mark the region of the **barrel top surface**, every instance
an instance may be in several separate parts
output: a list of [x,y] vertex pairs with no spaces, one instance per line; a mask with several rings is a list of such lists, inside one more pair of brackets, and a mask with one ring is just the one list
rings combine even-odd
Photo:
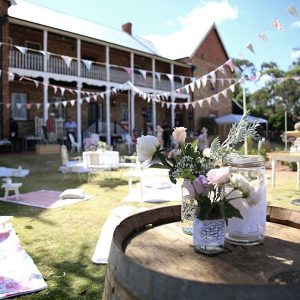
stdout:
[[263,244],[254,246],[238,246],[225,243],[224,252],[213,257],[200,254],[195,252],[192,245],[192,237],[184,234],[181,229],[180,223],[174,222],[151,228],[136,235],[126,242],[125,255],[129,257],[146,268],[168,275],[181,278],[207,283],[235,285],[266,285],[275,283],[279,284],[284,276],[284,282],[291,283],[300,282],[300,230],[298,229],[279,224],[268,222],[265,239]]

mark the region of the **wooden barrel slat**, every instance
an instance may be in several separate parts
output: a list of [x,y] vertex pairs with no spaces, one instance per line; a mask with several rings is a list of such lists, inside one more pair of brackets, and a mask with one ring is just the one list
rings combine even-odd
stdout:
[[[275,207],[268,207],[267,212],[267,234],[263,245],[247,247],[225,244],[224,252],[214,257],[210,257],[198,254],[192,249],[192,238],[182,233],[181,227],[177,223],[180,219],[180,205],[161,208],[145,212],[129,217],[116,228],[110,252],[103,299],[165,299],[232,299],[298,299],[300,292],[300,227],[299,212]],[[292,271],[294,276],[299,275],[298,284],[289,284],[285,286],[271,285],[271,281],[277,280],[277,276],[291,276]]]

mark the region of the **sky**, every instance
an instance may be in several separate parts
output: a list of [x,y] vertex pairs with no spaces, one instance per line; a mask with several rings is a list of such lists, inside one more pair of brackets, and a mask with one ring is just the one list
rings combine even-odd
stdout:
[[[122,24],[130,21],[133,25],[133,34],[152,40],[162,54],[170,53],[175,57],[185,49],[192,49],[199,44],[202,31],[215,22],[229,56],[233,58],[247,59],[253,62],[258,69],[263,62],[275,61],[281,69],[287,70],[294,60],[300,57],[300,0],[184,0],[84,0],[25,0],[27,1],[71,15],[95,22],[116,29],[121,29]],[[286,11],[290,5],[294,5],[299,15],[298,17],[293,16]],[[271,26],[272,21],[278,19],[284,30],[278,30]],[[267,41],[257,37],[261,32],[267,36]],[[255,54],[245,47],[250,43],[252,44]],[[14,0],[18,2],[24,0]]]

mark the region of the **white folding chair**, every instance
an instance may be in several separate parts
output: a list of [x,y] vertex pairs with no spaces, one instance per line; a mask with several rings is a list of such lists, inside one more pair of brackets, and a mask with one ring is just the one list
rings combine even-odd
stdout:
[[74,136],[70,133],[68,134],[69,138],[69,139],[71,143],[71,152],[75,152],[75,151],[79,152],[80,150],[80,148],[79,143],[76,142]]

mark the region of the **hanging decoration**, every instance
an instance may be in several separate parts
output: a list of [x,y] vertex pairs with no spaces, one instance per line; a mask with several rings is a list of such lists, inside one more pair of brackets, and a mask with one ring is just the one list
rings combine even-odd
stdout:
[[282,25],[278,19],[274,19],[271,24],[272,27],[280,31],[283,31],[284,29]]
[[68,56],[61,55],[62,60],[63,59],[67,66],[69,68],[71,64],[73,58]]
[[291,5],[287,8],[287,12],[291,15],[295,17],[298,17],[299,16],[295,6],[294,5]]
[[252,43],[248,43],[246,47],[246,48],[254,54],[255,54],[255,53]]

